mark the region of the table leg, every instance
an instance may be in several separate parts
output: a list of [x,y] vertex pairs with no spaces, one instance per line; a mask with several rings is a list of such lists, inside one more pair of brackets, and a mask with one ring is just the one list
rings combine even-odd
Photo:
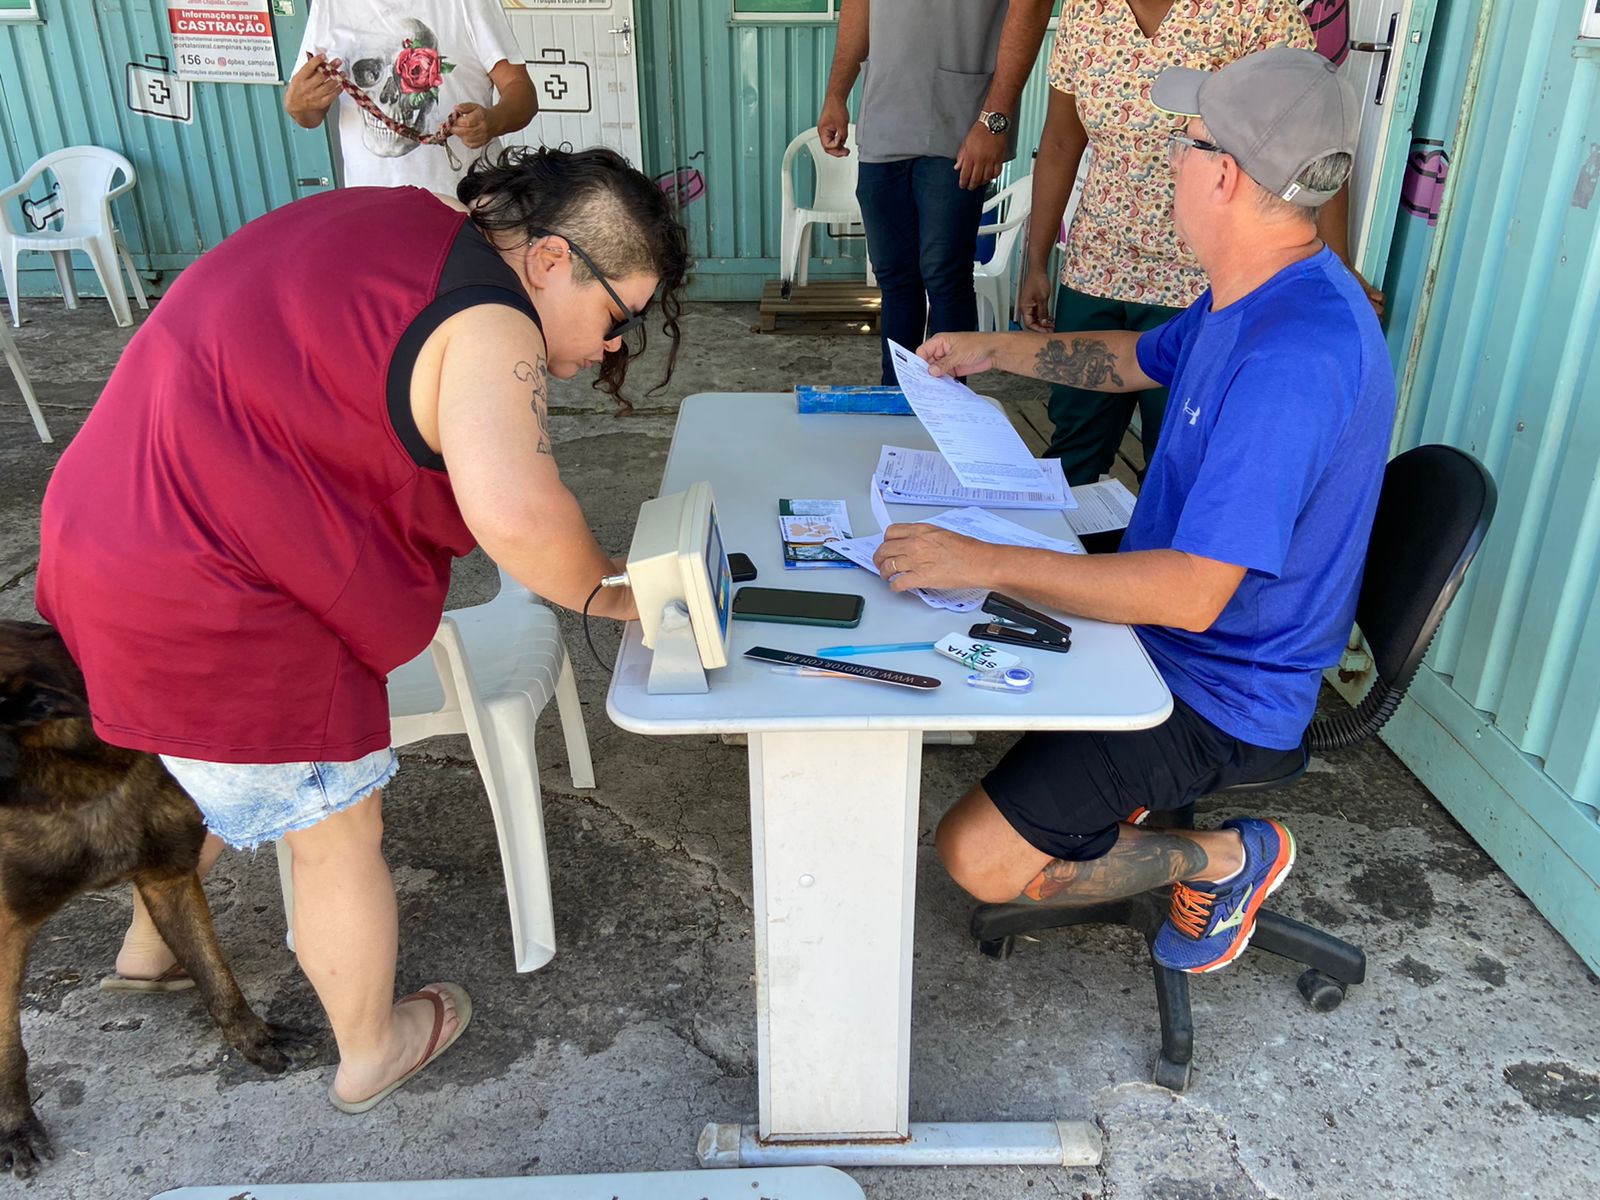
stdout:
[[897,1140],[907,1137],[912,943],[921,739],[914,731],[752,734],[750,744],[761,1138],[772,1140]]
[[1086,1122],[909,1123],[908,1108],[913,925],[922,735],[916,731],[753,733],[749,739],[757,975],[759,1125],[709,1123],[700,1137],[699,1158],[704,1166],[801,1165],[1094,1165],[1100,1158],[1099,1132]]

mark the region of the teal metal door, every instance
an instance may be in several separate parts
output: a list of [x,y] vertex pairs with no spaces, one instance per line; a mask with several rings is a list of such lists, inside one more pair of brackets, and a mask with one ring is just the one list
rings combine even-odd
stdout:
[[[284,114],[283,121],[288,133],[286,146],[293,196],[297,198],[333,187],[337,180],[334,163],[334,121],[328,120],[320,128],[308,131],[300,128]],[[308,16],[308,7],[312,0],[277,0],[273,21],[281,78],[287,81],[299,67],[297,58]],[[267,89],[276,93],[275,98],[281,113],[282,95],[281,89]]]
[[[0,137],[0,175],[13,181],[42,154],[68,145],[93,144],[118,150],[133,161],[138,185],[117,203],[117,218],[141,272],[158,293],[162,282],[256,215],[334,183],[330,143],[326,130],[301,131],[282,110],[282,86],[184,82],[171,71],[172,48],[164,0],[40,0],[41,21],[0,26]],[[306,0],[279,0],[274,22],[280,65],[287,71],[304,29]],[[26,295],[58,292],[47,256],[24,257],[22,287]],[[99,286],[85,273],[80,286],[95,295]]]
[[[1319,49],[1337,61],[1361,98],[1362,124],[1351,197],[1351,245],[1355,264],[1367,279],[1381,283],[1384,278],[1399,208],[1399,199],[1437,0],[1359,0],[1345,8],[1349,23],[1342,47],[1325,47],[1319,36]],[[1339,5],[1303,5],[1313,21]]]

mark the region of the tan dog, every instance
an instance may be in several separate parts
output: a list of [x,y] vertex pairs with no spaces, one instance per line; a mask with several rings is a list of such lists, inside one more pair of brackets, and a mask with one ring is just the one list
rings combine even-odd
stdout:
[[200,812],[154,755],[109,746],[95,735],[89,720],[84,680],[57,633],[49,625],[0,620],[0,1168],[27,1178],[41,1159],[51,1158],[49,1139],[31,1107],[18,1006],[28,951],[42,923],[76,893],[129,880],[136,886],[161,935],[195,983],[206,1006],[231,1046],[274,1075],[284,1070],[304,1039],[295,1031],[269,1026],[249,1008],[224,960],[195,869],[205,833]]

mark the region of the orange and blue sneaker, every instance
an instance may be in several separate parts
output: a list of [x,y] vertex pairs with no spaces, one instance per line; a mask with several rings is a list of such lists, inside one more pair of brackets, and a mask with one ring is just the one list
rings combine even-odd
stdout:
[[1151,948],[1156,962],[1167,968],[1192,973],[1212,972],[1230,964],[1244,952],[1254,931],[1258,910],[1287,877],[1295,859],[1295,842],[1289,831],[1276,821],[1246,818],[1224,822],[1222,829],[1237,829],[1243,841],[1245,863],[1238,873],[1223,883],[1179,882],[1173,885],[1171,909]]

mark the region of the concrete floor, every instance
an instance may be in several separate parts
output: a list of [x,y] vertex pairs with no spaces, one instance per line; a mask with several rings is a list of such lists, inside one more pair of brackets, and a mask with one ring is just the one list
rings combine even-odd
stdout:
[[[1365,945],[1370,977],[1334,1014],[1309,1011],[1293,988],[1298,969],[1262,954],[1193,984],[1198,1046],[1191,1089],[1178,1097],[1147,1084],[1158,1036],[1144,945],[1126,930],[1067,930],[995,963],[977,955],[965,932],[968,904],[943,875],[930,843],[938,815],[1005,750],[1007,737],[982,736],[974,747],[930,747],[925,757],[912,1055],[912,1118],[920,1120],[1089,1118],[1104,1131],[1104,1163],[1090,1169],[854,1170],[872,1200],[1046,1196],[1160,1200],[1241,1200],[1252,1197],[1578,1197],[1600,1192],[1600,986],[1508,880],[1383,746],[1368,745],[1318,763],[1296,788],[1263,796],[1257,810],[1287,820],[1300,839],[1301,863],[1275,906]],[[708,736],[650,740],[617,731],[604,717],[605,677],[570,621],[566,633],[588,714],[599,787],[573,790],[551,707],[541,725],[542,770],[561,951],[545,970],[515,974],[494,832],[466,744],[443,738],[408,751],[385,804],[402,922],[400,985],[459,979],[476,1001],[473,1028],[447,1056],[373,1113],[351,1119],[326,1104],[331,1049],[275,1081],[226,1053],[193,993],[141,998],[99,992],[130,910],[125,890],[80,897],[44,928],[27,975],[23,1023],[38,1111],[59,1148],[30,1195],[103,1200],[143,1197],[180,1185],[470,1177],[688,1168],[704,1121],[754,1119],[757,1100],[746,753]],[[698,305],[687,314],[685,358],[671,386],[619,419],[583,384],[552,388],[558,461],[605,545],[625,549],[638,504],[655,493],[680,398],[701,390],[785,390],[797,382],[874,382],[876,340],[858,335],[753,334],[754,306]],[[127,337],[94,299],[76,314],[36,299],[17,338],[58,441],[40,446],[8,376],[0,385],[0,617],[31,617],[39,500],[58,452],[82,422]],[[322,1029],[317,1002],[286,949],[272,854],[226,854],[207,887],[221,936],[243,989],[270,1020]],[[451,606],[478,602],[493,591],[494,570],[479,554],[461,562]],[[990,388],[1037,426],[1041,390],[1015,380]]]

